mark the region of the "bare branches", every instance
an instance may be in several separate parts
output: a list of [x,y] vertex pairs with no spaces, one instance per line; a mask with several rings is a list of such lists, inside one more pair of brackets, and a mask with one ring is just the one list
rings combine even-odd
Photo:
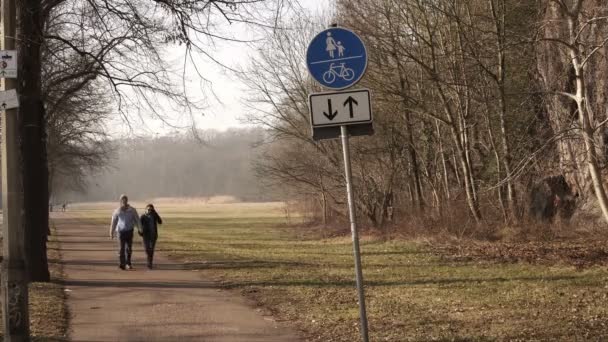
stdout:
[[[190,1],[148,0],[135,2],[128,0],[46,0],[44,4],[45,31],[44,98],[47,105],[47,120],[49,127],[49,158],[52,170],[51,176],[72,173],[80,178],[89,170],[101,167],[108,161],[107,134],[103,124],[113,113],[120,114],[130,128],[134,119],[152,116],[172,126],[165,109],[171,108],[192,118],[195,111],[200,111],[203,107],[186,93],[186,68],[191,64],[200,76],[204,71],[198,69],[192,55],[194,50],[221,65],[206,49],[198,34],[203,35],[211,40],[216,39],[246,42],[221,33],[218,25],[250,21],[249,7],[263,2],[258,0],[244,1]],[[181,72],[167,63],[167,49],[180,45],[186,52]],[[223,18],[224,23],[218,22],[218,14]]]

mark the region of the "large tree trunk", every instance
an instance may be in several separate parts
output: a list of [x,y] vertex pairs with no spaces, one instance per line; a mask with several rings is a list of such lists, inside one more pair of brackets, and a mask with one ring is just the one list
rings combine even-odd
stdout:
[[[575,100],[579,117],[580,130],[585,145],[588,169],[591,176],[594,192],[605,220],[608,224],[608,200],[605,190],[603,186],[602,175],[598,165],[598,159],[594,135],[595,130],[592,126],[588,106],[589,97],[586,90],[585,77],[585,66],[582,58],[587,58],[591,56],[581,56],[582,45],[577,39],[579,27],[576,22],[580,13],[576,13],[577,17],[571,16],[567,19],[571,38],[570,53],[571,61],[574,71],[576,79],[576,89]],[[579,46],[579,50],[574,48]]]
[[[538,69],[546,91],[550,93],[560,92],[562,94],[549,97],[546,102],[548,118],[554,133],[561,135],[556,144],[559,160],[559,171],[564,174],[582,198],[581,208],[591,214],[598,214],[608,221],[608,211],[602,177],[601,165],[605,162],[606,128],[597,125],[607,117],[606,108],[608,98],[605,76],[608,72],[608,63],[604,57],[608,51],[604,41],[608,34],[608,21],[596,19],[608,15],[608,10],[603,1],[595,0],[582,1],[578,0],[561,4],[553,1],[545,0],[541,36],[545,40],[539,45],[538,58]],[[596,206],[601,210],[600,214],[595,210]],[[601,134],[604,140],[598,138]]]
[[43,24],[41,0],[23,0],[18,2],[18,25],[19,77],[18,92],[20,96],[20,117],[21,149],[23,161],[22,168],[23,177],[25,222],[24,222],[26,242],[25,247],[26,263],[31,281],[50,281],[46,249],[47,232],[49,227],[48,204],[48,170],[46,162],[46,123],[44,115],[44,107],[41,97],[41,51]]
[[[574,87],[574,82],[568,54],[559,44],[551,41],[542,41],[538,46],[538,68],[544,90],[548,93],[558,90],[563,91],[571,91]],[[579,171],[583,170],[584,160],[584,146],[580,140],[570,134],[565,134],[556,141],[556,149],[558,160],[558,165],[549,165],[549,169],[564,175],[571,184],[573,184],[582,191],[586,188],[585,175]],[[574,111],[572,100],[562,96],[555,96],[549,95],[545,101],[548,120],[554,134],[559,134],[567,132],[575,128]],[[547,24],[542,26],[541,34],[543,38],[556,39],[566,39],[566,27],[559,23],[564,23],[565,19],[558,9],[558,5],[551,5],[549,0],[545,0],[547,8],[543,20]]]

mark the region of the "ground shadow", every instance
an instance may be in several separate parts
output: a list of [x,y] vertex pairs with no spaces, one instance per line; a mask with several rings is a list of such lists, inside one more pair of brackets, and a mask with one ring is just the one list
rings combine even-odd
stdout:
[[[400,286],[441,285],[457,285],[487,283],[501,283],[515,281],[529,282],[544,281],[569,281],[579,278],[575,276],[553,276],[551,277],[520,277],[506,278],[502,277],[488,278],[456,278],[434,279],[425,279],[406,281],[408,280],[398,281],[365,281],[365,287]],[[265,287],[266,286],[300,286],[323,287],[355,287],[355,281],[346,280],[332,281],[327,282],[311,279],[313,280],[281,281],[226,282],[222,285],[227,288],[237,288],[255,286]]]
[[124,288],[140,288],[173,289],[214,289],[227,288],[221,284],[210,282],[178,281],[169,281],[165,282],[161,281],[126,281],[104,280],[64,280],[62,281],[57,281],[58,284],[68,288],[72,286],[101,287]]
[[[235,289],[256,286],[260,287],[277,286],[299,286],[322,287],[355,287],[355,281],[331,281],[305,280],[283,281],[225,282],[221,283],[211,282],[168,282],[126,281],[92,280],[66,280],[58,282],[64,286],[120,287],[118,288],[129,287],[168,288],[191,288],[195,289],[199,288],[220,289]],[[395,281],[366,281],[364,286],[369,287],[400,286],[439,285],[458,285],[476,283],[499,283],[513,281],[560,281],[577,279],[573,276],[558,276],[554,277],[524,277],[504,278],[500,277],[496,278],[460,278],[431,280]]]
[[51,250],[65,252],[110,252],[108,253],[114,252],[118,249],[115,248],[105,248],[107,249],[99,248],[84,249],[80,248],[63,248],[47,247],[47,250]]
[[[250,261],[225,261],[211,262],[189,263],[163,263],[155,264],[155,269],[160,270],[194,270],[217,269],[261,268],[297,267],[306,267],[317,266],[319,265],[305,263],[293,262],[261,261],[254,260]],[[54,263],[63,265],[82,266],[109,266],[114,267],[118,266],[117,261],[81,260],[71,260],[49,259],[49,263]],[[144,266],[144,263],[134,263],[135,266]]]

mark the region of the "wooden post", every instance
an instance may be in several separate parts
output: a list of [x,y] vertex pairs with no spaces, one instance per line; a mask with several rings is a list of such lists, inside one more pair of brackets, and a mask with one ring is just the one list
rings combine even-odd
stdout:
[[[21,161],[19,141],[18,117],[19,113],[17,109],[2,110],[2,158],[3,254],[1,287],[3,303],[4,341],[9,342],[29,341],[28,283],[25,270],[24,255],[23,204],[23,191],[20,165]],[[1,4],[2,18],[2,50],[15,50],[16,22],[16,0],[2,0]],[[4,78],[3,90],[16,89],[17,79]]]

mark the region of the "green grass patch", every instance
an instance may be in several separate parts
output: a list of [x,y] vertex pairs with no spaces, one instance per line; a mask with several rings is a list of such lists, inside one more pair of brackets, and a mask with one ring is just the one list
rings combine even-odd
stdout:
[[[569,266],[550,266],[523,264],[506,264],[483,261],[448,261],[432,253],[422,245],[412,241],[382,241],[362,239],[363,263],[371,341],[608,341],[608,313],[606,307],[608,296],[608,272],[600,266],[579,270]],[[359,320],[354,277],[352,246],[350,238],[315,239],[298,237],[294,228],[285,228],[282,207],[278,204],[233,204],[158,208],[165,221],[160,233],[159,248],[172,257],[190,263],[191,268],[199,269],[202,277],[216,280],[227,287],[238,289],[274,314],[277,318],[292,321],[314,341],[357,341]],[[109,212],[95,219],[106,225],[109,221]]]

